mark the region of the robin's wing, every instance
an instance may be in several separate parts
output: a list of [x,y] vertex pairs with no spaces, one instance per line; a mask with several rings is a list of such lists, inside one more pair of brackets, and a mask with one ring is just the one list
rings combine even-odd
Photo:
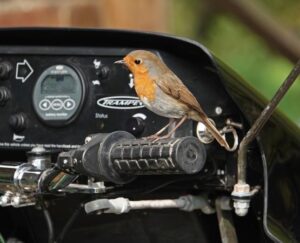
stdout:
[[167,72],[160,78],[155,79],[155,82],[163,92],[169,95],[185,104],[192,109],[198,111],[201,118],[204,123],[207,127],[211,133],[221,145],[228,149],[230,148],[228,144],[216,128],[211,122],[206,115],[202,109],[200,105],[196,99],[193,95],[177,76],[173,73],[171,72]]
[[193,95],[177,76],[172,72],[166,72],[159,78],[155,78],[155,83],[160,87],[163,92],[169,95],[185,104],[189,107],[199,112],[200,113],[204,114],[204,112],[201,107],[197,100]]

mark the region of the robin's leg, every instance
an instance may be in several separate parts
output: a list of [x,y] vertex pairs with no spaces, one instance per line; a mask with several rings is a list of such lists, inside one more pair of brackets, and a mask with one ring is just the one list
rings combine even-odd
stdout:
[[144,139],[151,140],[155,140],[160,138],[159,135],[160,135],[169,127],[174,123],[177,121],[173,118],[170,118],[169,121],[169,123],[157,132],[154,134],[144,138]]
[[186,121],[187,117],[188,116],[183,116],[182,118],[170,132],[164,136],[156,138],[154,141],[155,142],[161,139],[165,139],[170,138],[173,133]]

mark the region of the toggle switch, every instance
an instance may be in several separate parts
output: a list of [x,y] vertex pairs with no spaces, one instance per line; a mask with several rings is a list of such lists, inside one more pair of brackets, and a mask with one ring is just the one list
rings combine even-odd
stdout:
[[15,114],[10,117],[8,122],[9,122],[10,127],[16,132],[20,132],[24,130],[26,128],[27,124],[27,119],[25,115],[26,114],[20,113],[16,114]]

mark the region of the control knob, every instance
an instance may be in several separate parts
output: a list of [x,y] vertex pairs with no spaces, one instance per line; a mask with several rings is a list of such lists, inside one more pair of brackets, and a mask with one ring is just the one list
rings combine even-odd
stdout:
[[110,70],[108,66],[101,66],[99,70],[97,71],[97,75],[100,80],[106,79],[109,75],[110,71]]
[[130,132],[132,134],[137,137],[139,137],[143,132],[145,128],[145,122],[142,118],[138,117],[130,117],[126,122],[126,131]]
[[5,87],[0,87],[0,106],[4,106],[9,99],[10,99],[11,95],[10,91]]
[[25,114],[21,113],[16,114],[12,115],[9,119],[9,124],[12,129],[16,132],[20,132],[24,130],[26,127],[27,120]]
[[12,67],[10,63],[6,62],[1,62],[0,65],[0,80],[3,80],[8,79],[9,76],[12,69]]

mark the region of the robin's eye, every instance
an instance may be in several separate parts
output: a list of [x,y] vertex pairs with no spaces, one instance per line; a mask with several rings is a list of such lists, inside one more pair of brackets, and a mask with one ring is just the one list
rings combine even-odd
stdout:
[[135,65],[136,63],[138,65],[142,63],[142,60],[140,59],[135,59],[134,63],[135,61]]

